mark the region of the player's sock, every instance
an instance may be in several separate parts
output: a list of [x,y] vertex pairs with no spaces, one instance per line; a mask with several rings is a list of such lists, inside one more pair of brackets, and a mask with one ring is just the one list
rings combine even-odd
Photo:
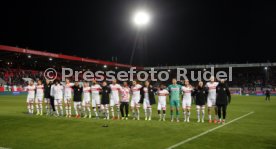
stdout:
[[41,102],[40,104],[40,113],[42,116],[43,112],[43,107]]
[[91,116],[91,110],[89,106],[87,107],[88,115]]
[[27,108],[30,115],[31,112],[31,106],[29,105],[27,105]]
[[137,117],[136,116],[135,110],[133,108],[132,113],[133,118]]
[[68,109],[68,113],[70,117],[72,114],[71,109],[71,105],[69,105]]
[[202,108],[202,122],[204,120],[205,112],[204,108],[203,110]]
[[174,117],[173,116],[173,110],[170,110],[171,121],[172,119],[172,122]]
[[187,117],[186,116],[186,111],[183,112],[184,118],[184,120],[185,122]]
[[100,106],[96,106],[98,107],[98,114],[100,115],[102,111]]
[[176,120],[179,121],[179,112],[180,111],[176,110]]
[[59,111],[58,106],[55,106],[56,113],[59,117]]
[[141,111],[137,110],[137,120],[141,119],[140,118],[140,112]]
[[163,120],[165,121],[166,112],[167,111],[163,110]]
[[189,122],[191,112],[189,110],[187,113],[187,121]]
[[39,110],[39,104],[36,104],[37,115],[40,111]]
[[199,122],[200,120],[200,109],[195,110],[197,111],[197,116]]
[[45,107],[47,114],[49,114],[48,103],[46,103]]
[[114,108],[115,107],[111,106],[111,112],[113,119],[114,117]]
[[145,119],[147,119],[148,114],[148,110],[146,109],[144,109]]
[[75,108],[75,115],[78,116],[79,115],[78,110],[79,109]]
[[149,119],[151,119],[152,113],[152,108],[147,109],[149,110]]
[[211,120],[211,117],[213,116],[209,115],[208,116],[209,120]]
[[118,120],[120,117],[120,109],[118,105],[117,107],[117,112]]
[[61,115],[63,116],[64,114],[62,105],[59,106]]
[[33,103],[30,107],[32,115],[34,112],[34,108]]
[[86,109],[86,107],[84,105],[82,109],[85,116],[87,116]]
[[109,111],[110,110],[106,109],[106,116],[108,120],[109,118]]
[[93,110],[95,114],[96,117],[98,117],[98,112],[97,114],[96,108],[93,108]]
[[68,116],[68,108],[69,107],[65,106],[66,116]]

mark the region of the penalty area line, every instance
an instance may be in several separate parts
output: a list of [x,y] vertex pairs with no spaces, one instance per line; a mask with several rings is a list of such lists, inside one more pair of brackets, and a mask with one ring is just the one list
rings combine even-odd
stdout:
[[198,138],[211,132],[216,130],[217,129],[218,129],[232,123],[241,119],[250,115],[254,113],[254,111],[253,111],[251,112],[250,112],[244,115],[234,119],[222,125],[220,125],[214,128],[208,130],[195,136],[189,138],[180,142],[169,147],[166,149],[172,149],[184,144]]

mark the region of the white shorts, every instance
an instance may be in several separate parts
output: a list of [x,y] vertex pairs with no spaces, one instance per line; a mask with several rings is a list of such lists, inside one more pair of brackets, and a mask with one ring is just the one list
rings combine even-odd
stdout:
[[71,102],[71,97],[68,96],[64,96],[64,103],[66,104],[70,104]]
[[158,103],[157,110],[166,110],[166,100],[158,100]]
[[76,108],[77,107],[81,107],[81,103],[83,102],[80,101],[76,101],[78,102],[74,102],[74,107]]
[[42,103],[43,101],[43,97],[36,97],[35,99],[35,103]]
[[130,106],[132,107],[136,107],[139,108],[140,106],[140,102],[139,104],[140,98],[132,98]]
[[44,98],[44,102],[46,103],[50,103],[50,98]]
[[211,107],[216,106],[216,98],[214,97],[208,97],[207,100],[207,107]]
[[25,102],[30,103],[34,103],[34,98],[27,98],[27,101]]
[[115,106],[113,105],[119,106],[119,98],[111,98],[110,101],[110,106]]
[[105,110],[103,109],[108,110],[109,109],[109,105],[107,104],[105,105],[101,105],[100,109]]
[[72,99],[72,96],[68,95],[64,95],[64,99]]
[[189,99],[183,99],[182,102],[182,108],[185,109],[187,108],[188,109],[192,108],[191,107],[191,101],[193,100]]
[[[100,105],[102,103],[100,102],[100,96],[99,95],[92,95],[92,106],[93,106],[93,104],[94,104],[94,106],[96,107],[96,105]],[[93,103],[94,102],[94,103]]]
[[149,99],[144,99],[143,104],[143,108],[146,109],[151,107]]
[[54,101],[54,105],[58,106],[56,105],[62,105],[62,99],[55,99]]
[[200,109],[201,107],[201,109],[205,109],[205,105],[199,106],[201,105],[196,105],[196,109]]
[[82,103],[82,107],[83,106],[89,105],[89,107],[91,103],[89,99],[83,99]]

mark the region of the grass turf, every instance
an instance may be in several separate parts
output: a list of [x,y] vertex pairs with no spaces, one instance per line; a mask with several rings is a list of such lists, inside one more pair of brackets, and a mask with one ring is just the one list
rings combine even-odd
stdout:
[[[192,108],[191,123],[186,123],[182,122],[178,123],[169,121],[169,110],[167,113],[167,122],[159,122],[156,110],[156,105],[153,106],[153,121],[144,121],[142,108],[141,111],[142,120],[138,121],[128,120],[119,120],[109,121],[109,128],[102,127],[106,122],[105,120],[65,118],[63,117],[31,116],[25,114],[26,110],[26,96],[0,96],[0,97],[0,147],[13,148],[81,148],[130,148],[134,149],[147,148],[155,149],[165,148],[218,126],[217,124],[211,124],[207,123],[207,114],[205,114],[206,123],[196,123],[196,117],[195,104]],[[254,148],[258,149],[263,148],[265,149],[276,148],[276,106],[275,97],[271,97],[270,103],[264,101],[264,97],[250,96],[232,96],[232,102],[228,107],[228,111],[227,122],[253,111],[255,113],[196,139],[182,145],[176,148],[204,148],[208,149],[223,148]],[[182,113],[181,117],[183,121]]]

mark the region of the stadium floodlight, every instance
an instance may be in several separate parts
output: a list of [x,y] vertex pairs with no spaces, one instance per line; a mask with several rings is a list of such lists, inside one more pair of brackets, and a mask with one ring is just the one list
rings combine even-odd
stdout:
[[148,25],[148,24],[150,21],[150,15],[145,11],[137,11],[134,16],[133,19],[133,20],[135,24],[136,25],[140,27]]

